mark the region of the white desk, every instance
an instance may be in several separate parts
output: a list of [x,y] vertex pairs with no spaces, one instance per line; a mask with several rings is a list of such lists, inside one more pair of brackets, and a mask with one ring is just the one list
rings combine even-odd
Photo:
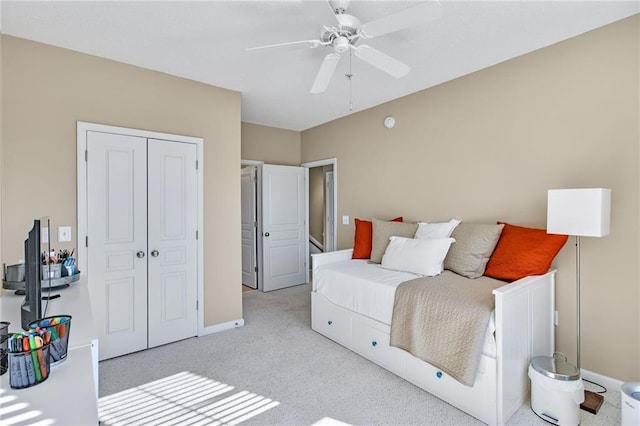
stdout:
[[[50,300],[45,316],[53,316],[67,314],[72,316],[67,358],[64,362],[52,367],[47,380],[33,387],[22,389],[10,389],[9,371],[0,377],[0,414],[0,421],[5,420],[17,425],[29,424],[42,421],[46,424],[83,425],[94,425],[98,423],[97,399],[98,393],[98,341],[91,310],[86,279],[82,278],[67,288],[52,290],[51,294],[60,294],[60,298]],[[20,305],[24,296],[14,296],[13,291],[1,290],[0,295],[0,320],[10,322],[9,331],[14,332],[22,331],[20,323]],[[8,413],[3,411],[12,409],[16,410]],[[49,291],[43,291],[43,296],[47,295]],[[47,302],[43,301],[43,311]]]

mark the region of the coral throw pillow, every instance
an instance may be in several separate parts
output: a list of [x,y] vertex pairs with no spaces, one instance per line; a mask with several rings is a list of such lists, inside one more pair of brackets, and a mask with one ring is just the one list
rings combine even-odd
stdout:
[[511,281],[517,280],[530,275],[541,275],[548,271],[554,258],[567,241],[568,235],[547,234],[546,230],[516,226],[505,223],[498,243],[487,265],[484,275],[502,280]]
[[[372,238],[373,230],[371,221],[363,220],[356,218],[354,219],[355,225],[354,246],[353,248],[352,259],[370,259],[372,248]],[[403,217],[397,217],[391,221],[399,222],[403,222]]]

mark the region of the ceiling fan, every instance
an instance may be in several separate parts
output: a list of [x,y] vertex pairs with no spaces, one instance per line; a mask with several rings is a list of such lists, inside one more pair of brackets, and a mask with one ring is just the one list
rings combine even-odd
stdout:
[[322,26],[319,39],[288,42],[250,48],[246,51],[299,44],[306,45],[311,48],[328,47],[333,51],[326,55],[322,63],[311,88],[311,94],[323,93],[327,89],[342,54],[352,52],[356,57],[396,78],[400,78],[406,75],[410,70],[410,66],[366,44],[359,44],[360,40],[373,38],[438,19],[442,16],[442,8],[438,0],[429,0],[407,8],[364,24],[356,17],[346,13],[351,0],[330,0],[326,2],[306,2],[307,5],[320,4],[324,9],[323,13],[330,12],[335,22],[329,26]]

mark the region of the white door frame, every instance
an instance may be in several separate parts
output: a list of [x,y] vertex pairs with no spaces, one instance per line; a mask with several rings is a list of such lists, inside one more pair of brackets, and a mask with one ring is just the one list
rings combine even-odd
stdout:
[[[86,242],[88,229],[87,216],[88,212],[87,205],[87,165],[86,161],[87,141],[87,132],[90,131],[137,136],[154,139],[196,144],[197,150],[198,172],[198,183],[197,196],[198,200],[197,211],[197,227],[198,231],[197,248],[197,293],[199,302],[204,300],[203,288],[204,276],[204,251],[203,214],[204,199],[203,164],[203,146],[204,140],[201,138],[163,133],[78,121],[77,126],[77,234],[77,259],[79,270],[89,279],[87,264],[87,247]],[[204,334],[204,304],[199,303],[197,336]]]
[[[329,165],[333,166],[334,183],[333,188],[333,193],[334,197],[333,204],[333,214],[334,218],[333,231],[334,238],[333,247],[325,247],[325,252],[333,251],[337,250],[337,211],[338,183],[337,158],[330,158],[326,159],[303,163],[300,165],[308,169],[310,168]],[[306,191],[307,205],[307,216],[308,214],[308,210],[309,188],[307,183]],[[308,226],[308,216],[307,218],[307,228]]]
[[[324,251],[327,252],[336,250],[336,243],[335,226],[336,218],[334,206],[336,201],[333,192],[335,189],[335,185],[333,184],[334,174],[333,170],[324,173],[323,177],[325,189],[325,198],[324,224],[325,230],[323,243]],[[330,198],[331,204],[326,201]],[[328,220],[330,216],[332,220]],[[330,231],[326,229],[330,227]],[[327,241],[331,241],[328,245]]]
[[256,213],[257,227],[256,233],[257,255],[257,264],[258,268],[257,279],[257,289],[261,291],[263,290],[263,281],[262,277],[263,265],[262,228],[262,169],[263,161],[249,160],[241,160],[241,166],[254,166],[256,169],[256,203],[257,209]]

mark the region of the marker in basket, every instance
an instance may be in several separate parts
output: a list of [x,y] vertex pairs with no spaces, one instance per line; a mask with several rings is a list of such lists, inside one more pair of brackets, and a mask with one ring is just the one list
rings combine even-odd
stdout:
[[[16,387],[24,387],[22,377],[23,369],[20,364],[20,357],[9,357],[9,367],[11,378],[11,382],[16,383]],[[16,350],[17,346],[17,340],[15,336],[11,336],[9,340],[9,350],[12,352],[19,352]],[[26,377],[26,371],[24,377],[28,380]]]
[[37,352],[37,356],[39,363],[41,375],[42,379],[45,379],[47,376],[47,372],[46,365],[42,348],[43,346],[43,341],[42,337],[38,336],[35,336],[34,338],[36,345]]
[[28,337],[22,337],[23,345],[23,350],[26,354],[20,358],[24,359],[26,365],[26,369],[28,378],[28,384],[36,384],[36,377],[32,358],[30,352],[30,348],[29,341]]
[[42,381],[42,377],[40,369],[40,365],[37,354],[36,349],[37,349],[34,335],[30,334],[28,338],[32,361],[33,361],[33,367],[35,374],[36,379],[38,382]]

